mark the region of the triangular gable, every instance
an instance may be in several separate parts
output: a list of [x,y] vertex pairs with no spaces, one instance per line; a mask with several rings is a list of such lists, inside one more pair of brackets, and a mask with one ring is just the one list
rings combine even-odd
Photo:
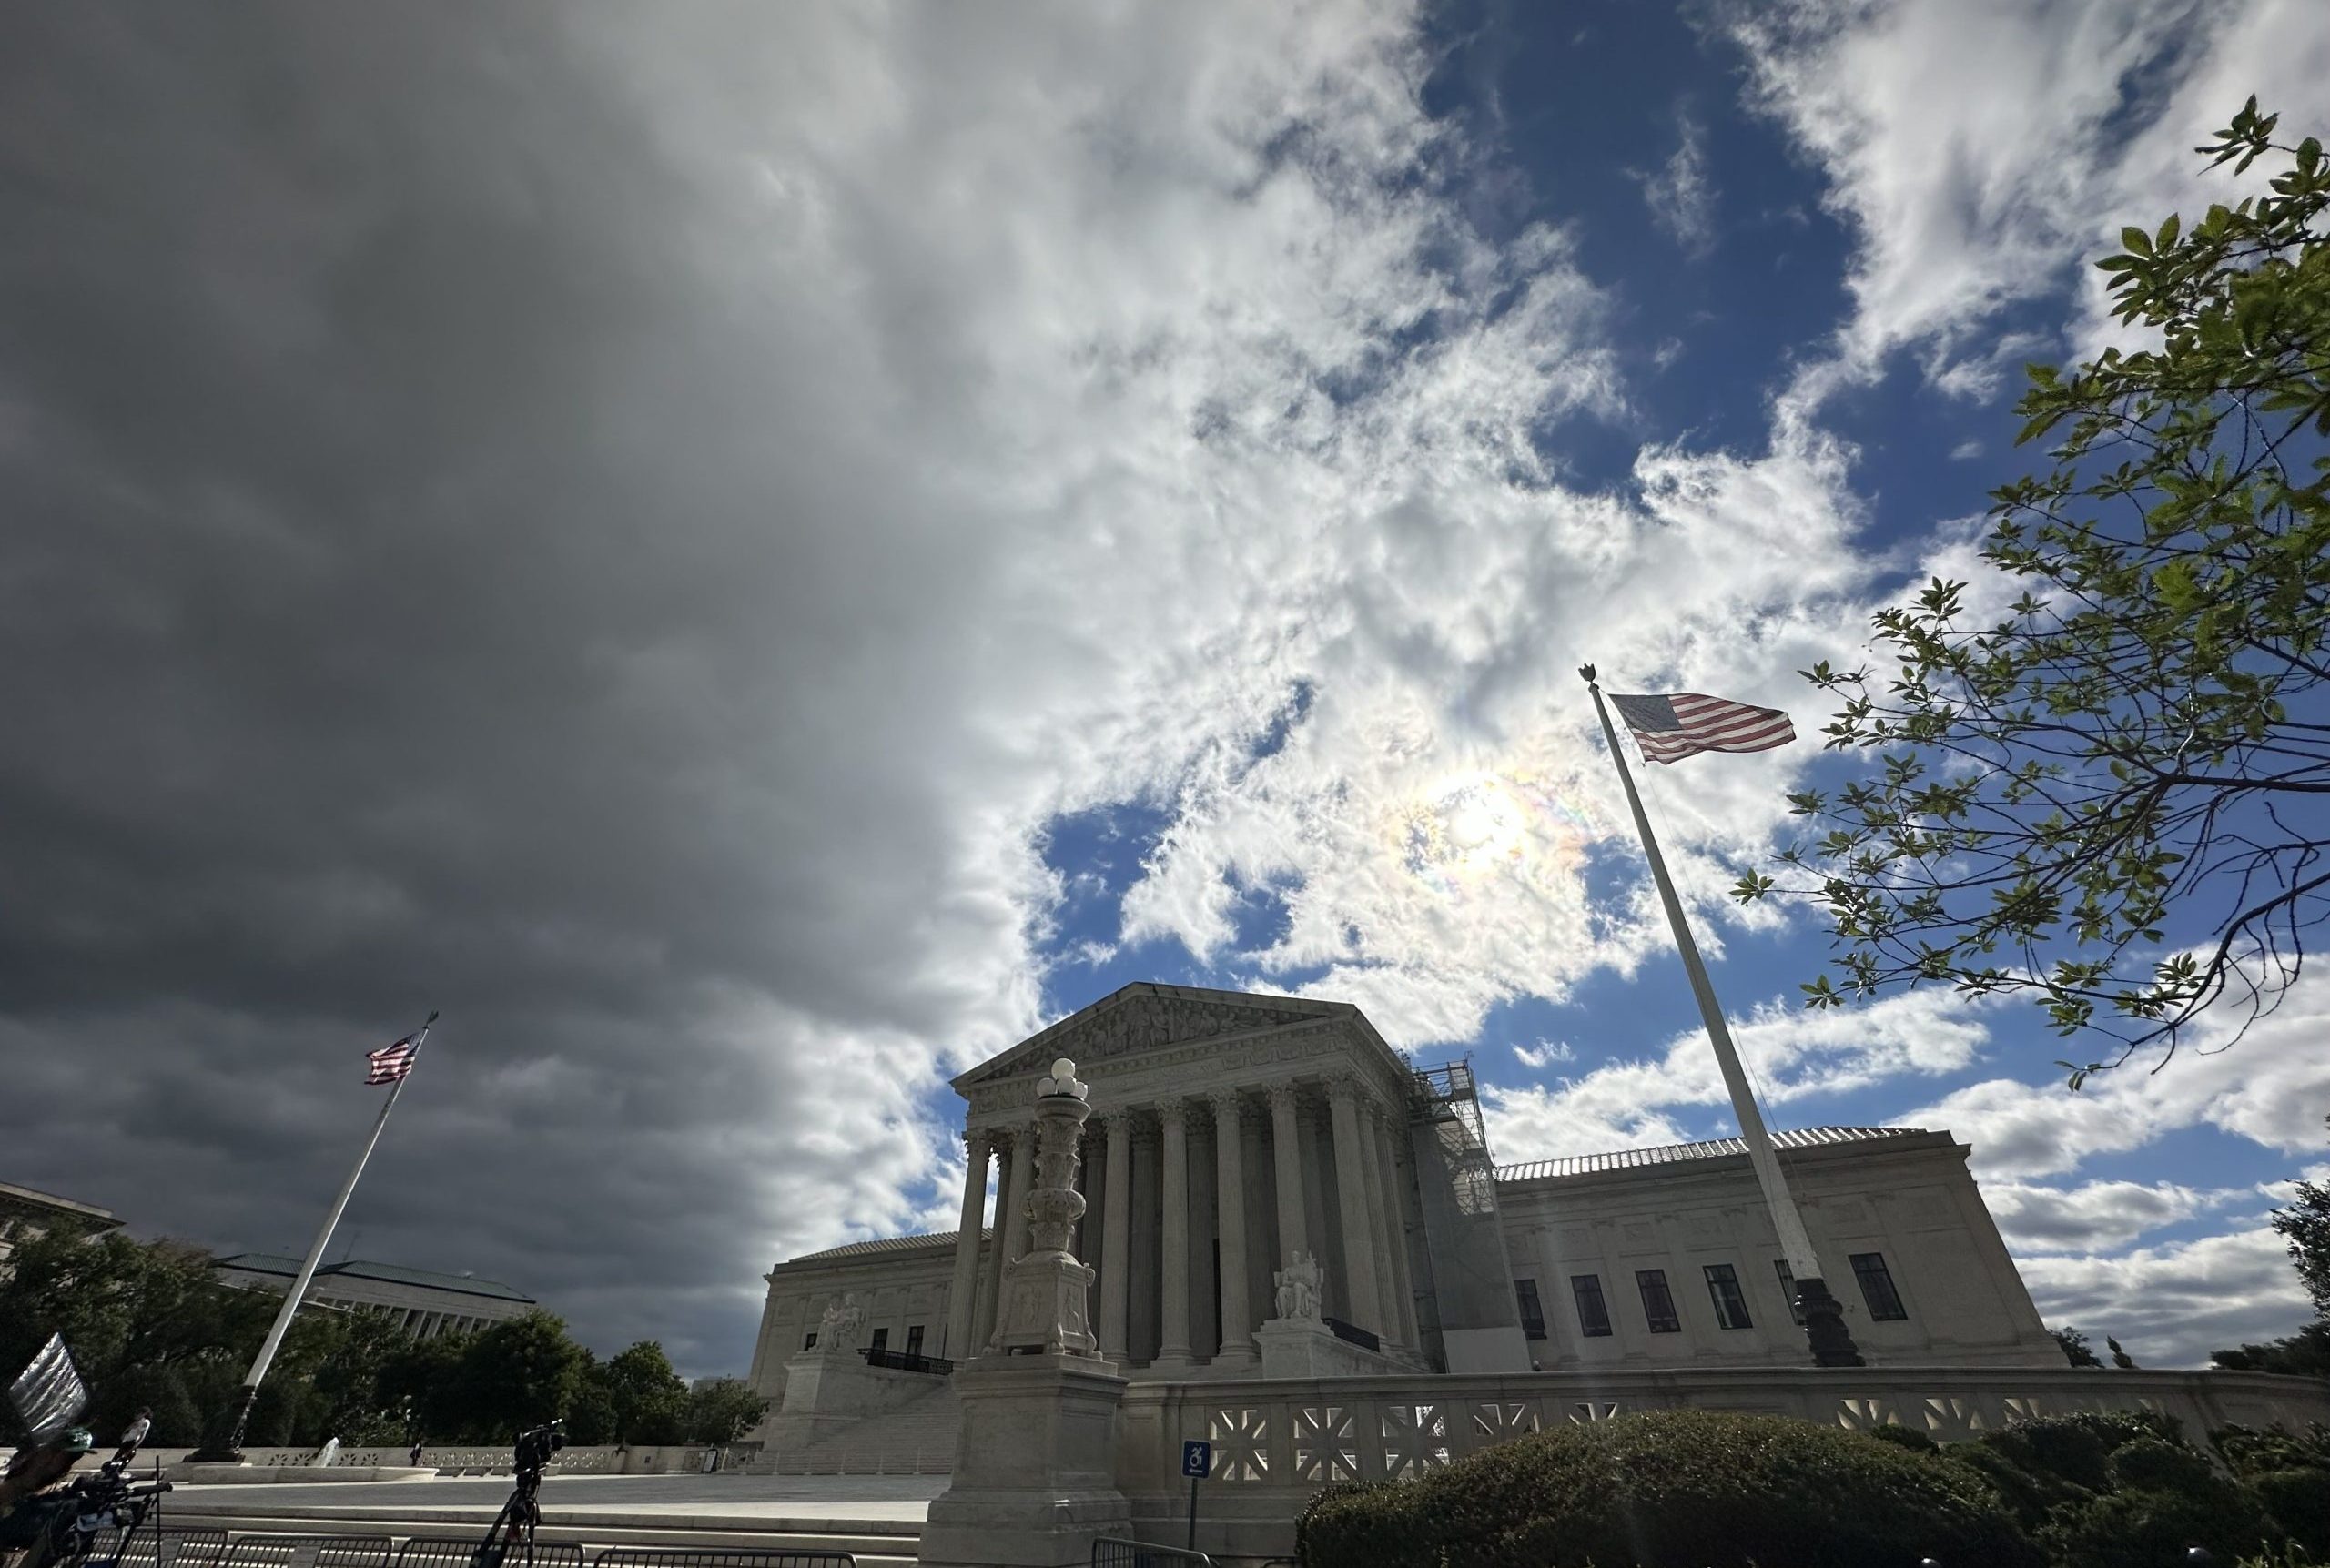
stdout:
[[1136,982],[1063,1019],[953,1080],[957,1088],[1047,1071],[1051,1061],[1064,1055],[1082,1064],[1158,1048],[1172,1043],[1266,1030],[1354,1013],[1349,1004]]

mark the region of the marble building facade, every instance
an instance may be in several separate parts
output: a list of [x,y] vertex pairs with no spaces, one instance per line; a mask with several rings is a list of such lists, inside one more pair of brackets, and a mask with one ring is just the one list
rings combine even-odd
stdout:
[[[1272,1277],[1299,1250],[1322,1265],[1322,1310],[1361,1368],[1399,1376],[1698,1362],[1793,1364],[1803,1357],[1774,1260],[1778,1255],[1743,1150],[1719,1142],[1494,1168],[1473,1109],[1432,1075],[1417,1073],[1350,1004],[1142,984],[1123,988],[957,1078],[969,1156],[957,1232],[863,1241],[774,1267],[750,1378],[761,1392],[781,1400],[787,1361],[813,1346],[826,1306],[848,1297],[864,1311],[861,1346],[897,1354],[964,1361],[993,1335],[1004,1265],[1026,1250],[1035,1087],[1055,1057],[1072,1057],[1090,1090],[1079,1183],[1088,1205],[1072,1249],[1097,1273],[1090,1306],[1103,1354],[1138,1381],[1257,1376],[1261,1326],[1274,1316]],[[1782,1135],[1782,1158],[1851,1330],[1872,1362],[2061,1364],[1966,1168],[1966,1149],[1945,1134],[1857,1128]],[[998,1228],[981,1227],[992,1183]]]

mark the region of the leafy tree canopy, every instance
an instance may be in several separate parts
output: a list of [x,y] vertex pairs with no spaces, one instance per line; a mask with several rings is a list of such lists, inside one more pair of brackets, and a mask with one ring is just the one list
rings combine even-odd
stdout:
[[[2202,154],[2238,173],[2266,162],[2268,192],[2122,234],[2122,251],[2102,261],[2117,319],[2155,346],[2104,351],[2072,370],[2032,365],[2020,440],[2051,440],[2050,469],[1999,489],[1980,553],[2017,598],[1937,578],[1915,601],[1874,618],[1880,670],[1815,667],[1807,677],[1845,705],[1826,730],[1828,748],[1865,754],[1876,766],[1843,787],[1791,795],[1796,814],[1826,831],[1778,855],[1783,877],[1825,910],[1839,952],[1831,971],[1805,987],[1814,1007],[1921,983],[2033,997],[2065,1036],[2093,1029],[2118,1040],[2100,1062],[2065,1063],[2074,1081],[2155,1041],[2173,1050],[2183,1029],[2230,992],[2248,1022],[2273,1007],[2296,977],[2307,931],[2330,911],[2330,252],[2323,233],[2330,176],[2316,138],[2286,143],[2253,100]],[[1734,891],[1748,902],[1783,890],[1777,877],[1750,872]]]

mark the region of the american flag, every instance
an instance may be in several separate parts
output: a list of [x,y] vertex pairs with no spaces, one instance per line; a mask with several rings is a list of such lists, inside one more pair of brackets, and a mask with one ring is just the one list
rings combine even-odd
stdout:
[[403,1038],[387,1047],[367,1052],[368,1067],[367,1085],[376,1086],[400,1082],[410,1072],[416,1056],[420,1037],[417,1033]]
[[1667,764],[1704,751],[1747,753],[1776,748],[1795,739],[1792,724],[1785,713],[1694,693],[1610,696],[1647,760]]

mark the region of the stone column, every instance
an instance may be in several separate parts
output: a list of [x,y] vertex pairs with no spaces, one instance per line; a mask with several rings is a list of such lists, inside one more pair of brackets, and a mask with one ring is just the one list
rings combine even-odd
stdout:
[[1350,1077],[1339,1077],[1330,1082],[1329,1095],[1335,1158],[1345,1280],[1349,1288],[1349,1309],[1363,1327],[1380,1328],[1380,1323],[1369,1323],[1362,1318],[1375,1318],[1381,1309],[1374,1224],[1368,1209],[1363,1170],[1373,1162],[1374,1151],[1362,1145],[1358,1085]]
[[965,1138],[968,1161],[949,1299],[944,1355],[967,1357],[973,1352],[979,1281],[978,1261],[990,1154],[990,1144],[985,1132],[969,1132]]
[[1160,1343],[1156,1363],[1171,1367],[1185,1367],[1190,1362],[1189,1246],[1189,1178],[1187,1150],[1187,1107],[1180,1099],[1168,1099],[1158,1108],[1162,1133],[1161,1180],[1161,1295]]
[[996,1325],[1004,1274],[1010,1260],[1006,1245],[1007,1219],[1016,1203],[1025,1204],[1026,1188],[1024,1180],[1014,1183],[1019,1167],[1013,1149],[1025,1144],[1028,1136],[1018,1129],[1000,1128],[990,1131],[989,1139],[998,1161],[998,1184],[995,1212],[994,1244],[982,1280],[971,1341],[961,1352],[962,1357],[976,1354],[985,1347]]
[[1295,1087],[1291,1083],[1272,1086],[1268,1092],[1272,1121],[1272,1137],[1281,1256],[1275,1262],[1282,1267],[1294,1252],[1311,1250],[1305,1217],[1305,1204]]
[[1380,1107],[1370,1099],[1360,1104],[1360,1138],[1367,1202],[1374,1219],[1370,1239],[1376,1251],[1378,1265],[1378,1302],[1381,1322],[1379,1335],[1387,1349],[1404,1346],[1407,1342],[1399,1302],[1390,1189],[1383,1167]]
[[1391,1263],[1400,1312],[1399,1335],[1403,1343],[1412,1349],[1421,1349],[1406,1229],[1404,1182],[1397,1152],[1403,1130],[1395,1125],[1395,1111],[1386,1111],[1376,1124],[1385,1198],[1387,1237],[1392,1246]]
[[1130,1109],[1110,1112],[1106,1120],[1107,1152],[1103,1189],[1104,1214],[1100,1231],[1102,1301],[1099,1319],[1101,1354],[1120,1364],[1128,1356],[1128,1330],[1131,1258],[1130,1237]]
[[1001,1294],[1010,1267],[1027,1249],[1028,1229],[1028,1201],[1032,1190],[1037,1138],[1034,1126],[1013,1128],[1008,1209],[999,1200],[997,1217],[998,1249],[1002,1265],[996,1272],[997,1307],[988,1342],[991,1342],[1001,1327]]
[[1219,1272],[1222,1330],[1216,1362],[1251,1362],[1257,1358],[1251,1336],[1251,1317],[1247,1278],[1246,1198],[1243,1168],[1241,1099],[1236,1090],[1219,1090],[1211,1095],[1216,1152]]

